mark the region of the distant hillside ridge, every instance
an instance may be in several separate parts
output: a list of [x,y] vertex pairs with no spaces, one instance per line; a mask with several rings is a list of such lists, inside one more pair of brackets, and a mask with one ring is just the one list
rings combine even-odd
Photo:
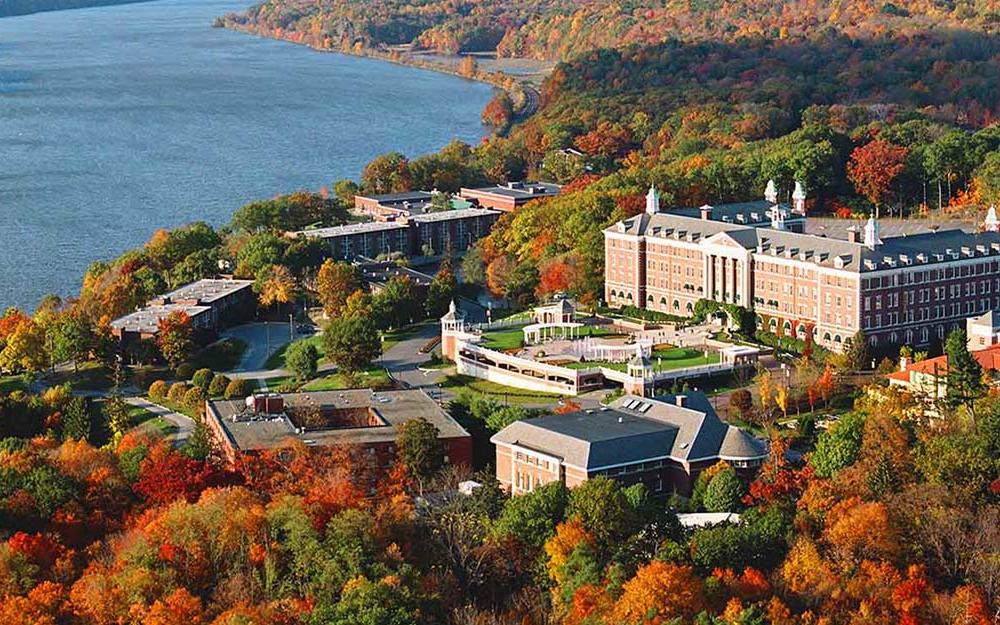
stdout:
[[43,12],[84,8],[144,2],[152,0],[0,0],[0,17],[9,17]]
[[852,37],[877,37],[889,34],[902,35],[957,29],[988,33],[1000,31],[1000,10],[994,0],[969,0],[965,2],[857,0],[597,0],[387,0],[375,3],[365,0],[267,0],[240,13],[220,17],[220,25],[324,48],[347,51],[411,44],[416,48],[449,54],[494,51],[501,57],[566,60],[597,48],[618,48],[634,44],[650,45],[672,38],[684,41],[733,41],[750,38],[778,39],[815,36],[833,31]]

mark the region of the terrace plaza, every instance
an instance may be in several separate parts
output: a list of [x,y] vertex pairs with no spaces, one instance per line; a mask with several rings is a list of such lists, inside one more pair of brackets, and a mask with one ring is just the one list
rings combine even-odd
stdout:
[[318,447],[341,445],[353,446],[376,456],[381,466],[391,464],[395,457],[395,442],[401,425],[412,419],[423,419],[435,426],[444,445],[446,464],[471,465],[471,436],[440,406],[421,390],[374,391],[369,389],[278,394],[274,393],[255,395],[242,400],[206,400],[206,422],[229,462],[235,462],[240,454],[254,454],[292,442]]
[[860,228],[845,230],[846,239],[804,233],[806,195],[797,183],[790,206],[778,202],[776,186],[769,182],[764,201],[662,210],[654,187],[647,194],[645,212],[605,229],[605,299],[610,307],[632,306],[677,315],[691,315],[699,299],[742,306],[755,312],[759,329],[804,340],[808,335],[819,345],[839,351],[856,332],[863,331],[871,346],[905,344],[923,347],[961,326],[965,318],[1000,307],[1000,220],[991,208],[979,232],[971,233],[956,229],[883,237],[875,214]]
[[754,366],[760,353],[756,348],[732,345],[711,339],[711,332],[705,328],[674,329],[659,326],[649,327],[619,319],[580,315],[568,299],[560,298],[553,302],[509,318],[482,324],[469,324],[454,304],[442,319],[442,355],[455,362],[459,373],[526,390],[574,395],[599,388],[610,382],[622,385],[627,391],[636,395],[646,395],[659,383],[716,375]]

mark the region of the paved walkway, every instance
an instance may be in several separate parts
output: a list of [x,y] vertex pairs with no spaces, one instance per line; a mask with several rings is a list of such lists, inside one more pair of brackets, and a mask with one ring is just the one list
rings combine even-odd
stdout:
[[254,322],[233,327],[223,332],[221,337],[238,339],[244,342],[247,346],[240,363],[232,372],[236,373],[262,371],[268,358],[282,346],[290,342],[293,338],[290,332],[289,324],[280,322]]
[[193,432],[195,425],[194,421],[185,415],[173,411],[165,407],[149,401],[141,397],[129,397],[124,400],[130,405],[142,408],[151,413],[172,423],[177,429],[171,436],[175,447],[179,447],[183,445]]

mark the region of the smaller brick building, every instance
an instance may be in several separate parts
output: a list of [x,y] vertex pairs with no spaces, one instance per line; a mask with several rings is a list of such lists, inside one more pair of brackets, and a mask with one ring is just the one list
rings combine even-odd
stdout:
[[514,495],[529,492],[540,486],[557,480],[571,488],[596,476],[605,476],[628,486],[642,482],[654,495],[667,496],[674,492],[687,496],[701,471],[722,460],[729,462],[740,475],[750,477],[768,456],[766,444],[736,427],[721,421],[704,394],[698,392],[652,399],[627,395],[604,408],[559,415],[552,415],[515,422],[494,435],[491,440],[496,446],[496,475],[503,487]]
[[231,464],[242,454],[254,454],[281,446],[291,440],[318,447],[342,445],[354,446],[375,457],[378,466],[389,467],[395,460],[395,443],[400,427],[409,420],[423,418],[436,427],[445,449],[445,464],[472,466],[472,444],[470,434],[422,390],[374,391],[370,389],[347,390],[281,394],[273,393],[250,396],[244,400],[207,400],[206,405],[206,422],[220,448]]
[[476,202],[481,207],[510,212],[529,202],[558,195],[562,187],[556,184],[541,182],[510,182],[504,185],[476,188],[462,188],[459,193],[460,197]]

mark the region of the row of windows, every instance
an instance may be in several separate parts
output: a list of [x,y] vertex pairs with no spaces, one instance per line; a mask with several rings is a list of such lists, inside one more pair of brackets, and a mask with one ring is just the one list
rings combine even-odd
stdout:
[[949,267],[897,273],[884,276],[862,279],[862,288],[869,289],[890,288],[898,286],[916,283],[931,282],[948,279],[981,275],[985,273],[995,273],[1000,270],[1000,265],[997,260],[971,265],[964,265],[960,267]]

